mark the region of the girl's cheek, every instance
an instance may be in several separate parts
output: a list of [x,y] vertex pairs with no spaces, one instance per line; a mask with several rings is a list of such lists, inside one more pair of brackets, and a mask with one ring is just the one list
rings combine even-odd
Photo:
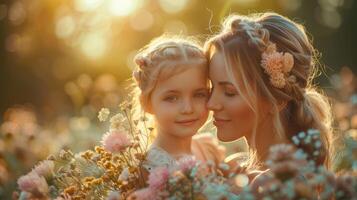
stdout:
[[199,109],[202,114],[207,114],[208,113],[208,109],[206,105],[206,102],[201,102],[198,106]]

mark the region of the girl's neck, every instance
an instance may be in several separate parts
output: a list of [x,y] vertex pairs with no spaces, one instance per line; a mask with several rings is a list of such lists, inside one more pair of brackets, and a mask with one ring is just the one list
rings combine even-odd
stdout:
[[192,154],[191,149],[191,144],[192,138],[191,136],[187,137],[179,137],[172,134],[163,132],[159,130],[158,131],[157,136],[152,144],[164,150],[168,153],[174,158],[178,158],[183,155],[187,155]]

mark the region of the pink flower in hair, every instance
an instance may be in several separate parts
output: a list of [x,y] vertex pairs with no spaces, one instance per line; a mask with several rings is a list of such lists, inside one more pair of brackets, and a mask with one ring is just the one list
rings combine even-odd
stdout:
[[266,54],[271,54],[275,52],[276,52],[276,45],[274,43],[270,43],[272,44],[268,45],[266,50],[265,51]]
[[284,53],[283,60],[283,64],[284,68],[283,69],[284,73],[286,73],[290,72],[293,67],[294,63],[294,61],[293,56],[289,53]]
[[120,152],[127,148],[127,147],[131,145],[131,142],[128,136],[125,132],[117,130],[113,130],[104,135],[102,139],[102,143],[104,147],[104,149],[108,151],[113,153]]
[[283,73],[274,73],[276,74],[272,74],[270,78],[270,81],[272,85],[278,88],[284,88],[284,87],[286,83],[286,81]]
[[263,67],[268,74],[272,74],[281,72],[283,67],[283,61],[282,57],[283,57],[282,53],[275,52],[271,54],[267,54],[263,53],[263,58],[261,62],[261,63]]
[[262,54],[261,66],[262,66],[266,74],[268,74],[272,85],[277,88],[284,88],[288,79],[289,75],[288,73],[292,70],[294,64],[294,60],[293,56],[289,53],[285,53],[279,52],[276,51],[276,45],[273,43],[271,43]]
[[136,58],[135,59],[135,63],[139,66],[141,67],[142,66],[146,65],[146,59],[144,57],[140,56]]

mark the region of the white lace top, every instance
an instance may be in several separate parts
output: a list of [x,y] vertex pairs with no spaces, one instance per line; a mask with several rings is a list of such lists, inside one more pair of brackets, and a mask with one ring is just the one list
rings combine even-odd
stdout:
[[[191,146],[192,154],[188,154],[180,156],[180,158],[188,156],[192,156],[196,159],[200,161],[206,161],[210,160],[215,162],[216,164],[222,162],[225,157],[225,148],[218,144],[218,140],[211,134],[208,133],[196,135],[192,138],[192,142]],[[171,171],[175,170],[179,168],[178,163],[178,159],[176,159],[163,149],[154,145],[152,145],[148,151],[146,161],[143,163],[143,167],[149,172],[153,169],[159,167],[167,167]]]
[[178,169],[178,164],[177,160],[168,153],[168,152],[161,148],[156,146],[152,146],[148,151],[146,160],[143,164],[143,166],[146,170],[150,172],[152,170],[158,167],[165,167],[169,169],[169,171],[172,171]]

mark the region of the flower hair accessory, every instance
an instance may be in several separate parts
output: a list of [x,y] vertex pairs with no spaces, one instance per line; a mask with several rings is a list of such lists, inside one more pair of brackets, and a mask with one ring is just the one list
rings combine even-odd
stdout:
[[271,84],[275,87],[281,89],[285,87],[287,81],[294,81],[294,76],[289,76],[289,73],[292,69],[294,64],[294,60],[293,55],[287,52],[283,53],[281,52],[277,52],[275,44],[270,42],[270,43],[262,54],[261,66],[262,66],[266,74],[268,74],[270,79]]

